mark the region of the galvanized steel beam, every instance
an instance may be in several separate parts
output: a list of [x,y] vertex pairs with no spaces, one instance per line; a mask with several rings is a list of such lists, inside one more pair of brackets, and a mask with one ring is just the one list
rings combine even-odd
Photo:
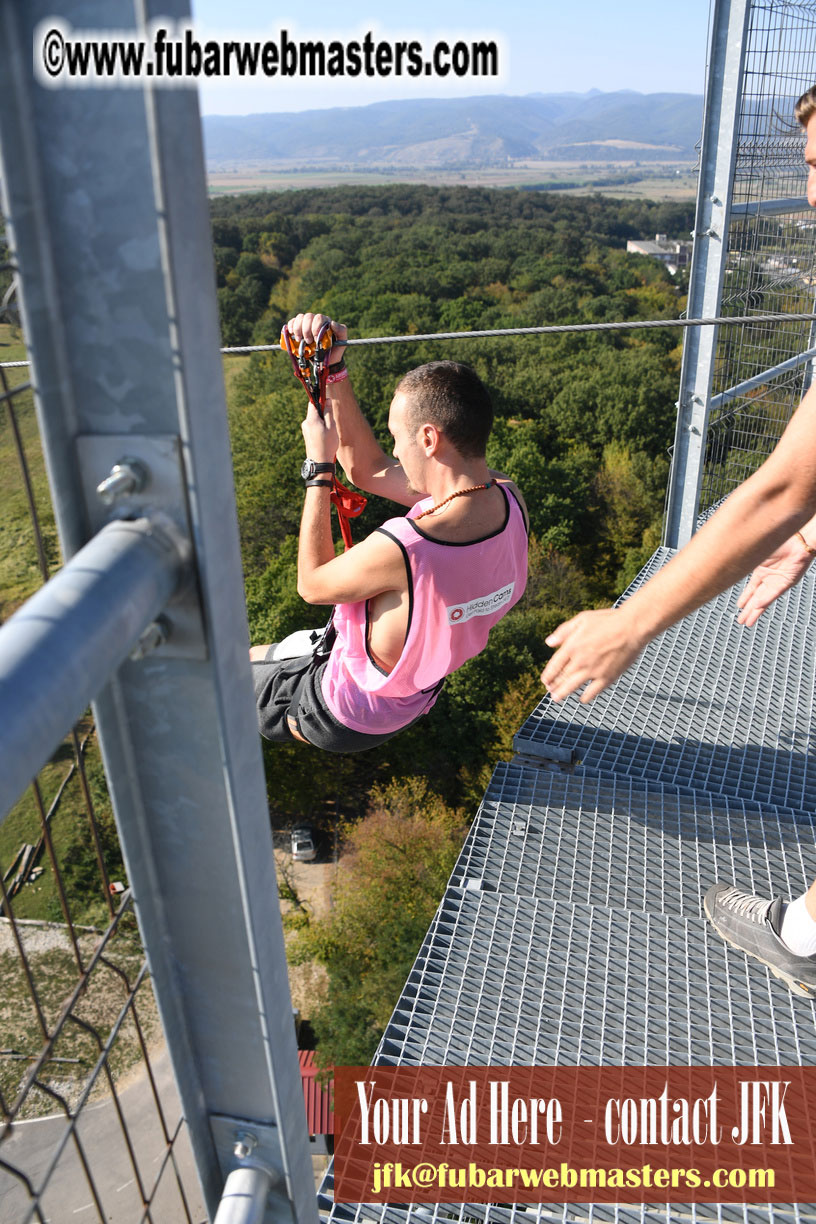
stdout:
[[[714,11],[706,91],[700,170],[687,312],[693,318],[719,316],[727,248],[746,41],[750,0],[717,0]],[[687,542],[695,530],[710,409],[709,402],[718,332],[718,327],[689,329],[684,344],[676,431],[667,502],[667,515],[664,544],[676,549]]]
[[[214,1215],[234,1152],[221,1150],[210,1121],[217,1114],[264,1126],[278,1138],[270,1163],[280,1175],[283,1194],[270,1198],[265,1218],[313,1224],[317,1215],[275,877],[275,867],[248,659],[248,636],[229,449],[200,121],[195,93],[181,88],[153,94],[132,88],[50,89],[33,82],[33,30],[53,13],[50,0],[0,0],[0,142],[4,213],[21,278],[22,313],[33,364],[36,402],[60,537],[66,557],[72,557],[90,537],[89,510],[77,439],[100,435],[133,436],[130,458],[141,460],[140,438],[178,436],[198,586],[199,618],[187,626],[192,639],[180,658],[160,647],[138,667],[121,667],[97,696],[94,709],[124,853],[155,990],[209,1214]],[[151,18],[190,19],[184,0],[65,0],[59,7],[61,21],[82,29],[143,31]]]

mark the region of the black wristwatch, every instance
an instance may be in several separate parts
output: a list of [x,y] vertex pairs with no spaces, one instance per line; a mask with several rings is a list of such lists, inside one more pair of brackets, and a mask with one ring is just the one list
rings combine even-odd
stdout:
[[335,469],[335,464],[328,462],[317,462],[308,458],[303,461],[300,472],[302,478],[306,481],[312,480],[315,476],[325,473],[331,473],[333,476]]

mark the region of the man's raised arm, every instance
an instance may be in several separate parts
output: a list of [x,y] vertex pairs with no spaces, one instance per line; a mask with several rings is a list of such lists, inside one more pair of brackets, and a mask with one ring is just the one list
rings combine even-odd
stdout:
[[[345,366],[337,368],[344,359],[345,346],[336,346],[329,353],[330,373],[326,392],[339,436],[337,459],[349,481],[364,491],[388,498],[400,504],[412,506],[420,496],[410,489],[399,464],[385,453],[359,407]],[[287,327],[296,344],[302,339],[311,344],[325,322],[330,322],[326,315],[306,313],[289,320]],[[337,340],[347,339],[347,326],[331,321],[331,326]]]

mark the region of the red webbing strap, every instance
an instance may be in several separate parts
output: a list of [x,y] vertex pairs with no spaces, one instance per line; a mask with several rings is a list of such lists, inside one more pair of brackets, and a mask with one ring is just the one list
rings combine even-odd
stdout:
[[349,519],[359,517],[368,502],[366,497],[347,488],[334,476],[332,480],[332,489],[330,495],[330,500],[337,510],[338,520],[345,548],[350,549],[353,544]]

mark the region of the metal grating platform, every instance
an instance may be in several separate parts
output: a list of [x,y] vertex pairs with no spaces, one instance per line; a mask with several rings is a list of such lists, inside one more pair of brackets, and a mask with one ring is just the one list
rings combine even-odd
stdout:
[[[626,599],[655,575],[676,554],[676,550],[661,546],[655,552],[649,559],[641,570],[615,602],[615,606],[619,606]],[[704,521],[705,515],[698,517],[698,527]]]
[[[731,879],[764,895],[799,893],[812,876],[816,827],[810,808],[816,780],[808,771],[814,664],[810,624],[815,582],[811,576],[765,622],[748,632],[735,625],[733,590],[654,643],[626,679],[588,708],[570,700],[555,721],[545,700],[515,739],[522,757],[497,767],[453,873],[449,886],[373,1062],[422,1065],[776,1065],[810,1063],[816,1055],[816,1002],[795,997],[757,962],[729,949],[701,917],[701,897],[710,882]],[[524,1221],[651,1222],[731,1221],[752,1224],[816,1221],[815,1206],[696,1205],[393,1206],[331,1204],[331,1170],[319,1201],[331,1224],[422,1224],[445,1220],[507,1224]],[[623,599],[673,556],[660,548]]]
[[[492,1224],[535,1224],[539,1221],[563,1224],[579,1221],[589,1224],[699,1224],[715,1221],[725,1224],[792,1224],[816,1220],[816,1215],[806,1207],[717,1205],[699,1204],[695,1206],[677,1204],[633,1206],[619,1205],[561,1204],[514,1206],[495,1205],[488,1207],[480,1204],[395,1206],[332,1204],[330,1198],[321,1195],[318,1202],[322,1210],[332,1207],[330,1219],[338,1224],[362,1224],[367,1221],[377,1224],[442,1224],[448,1222],[471,1224],[476,1221]],[[333,1184],[330,1170],[325,1187],[328,1194]]]
[[449,882],[452,886],[507,894],[697,917],[702,916],[702,894],[711,883],[730,880],[762,895],[797,895],[807,886],[816,856],[816,824],[812,814],[676,788],[625,777],[560,774],[503,762],[496,769]]
[[[814,598],[816,578],[811,572],[751,629],[745,630],[734,620],[739,586],[723,594],[652,642],[629,672],[586,707],[573,696],[557,706],[546,696],[518,732],[514,742],[517,752],[529,762],[553,761],[580,766],[583,770],[615,773],[803,809],[816,808],[816,769],[811,758],[816,658],[814,647]],[[672,554],[661,548],[626,594],[643,584]]]
[[[775,1065],[810,1063],[816,1055],[816,1003],[793,996],[756,963],[730,952],[704,921],[449,888],[430,929],[373,1063],[384,1065],[664,1065]],[[607,1221],[617,1224],[689,1224],[693,1221],[736,1221],[746,1224],[785,1224],[816,1219],[812,1204],[797,1207],[723,1205],[607,1206],[568,1203],[525,1207],[464,1205],[387,1206],[332,1204],[332,1170],[327,1173],[320,1200],[321,1209],[337,1224],[424,1224],[445,1220],[511,1224],[516,1221]]]
[[812,1063],[816,1057],[816,1002],[795,997],[759,964],[731,951],[703,920],[450,889],[446,892],[375,1057],[374,1064],[447,1065],[775,1065]]

